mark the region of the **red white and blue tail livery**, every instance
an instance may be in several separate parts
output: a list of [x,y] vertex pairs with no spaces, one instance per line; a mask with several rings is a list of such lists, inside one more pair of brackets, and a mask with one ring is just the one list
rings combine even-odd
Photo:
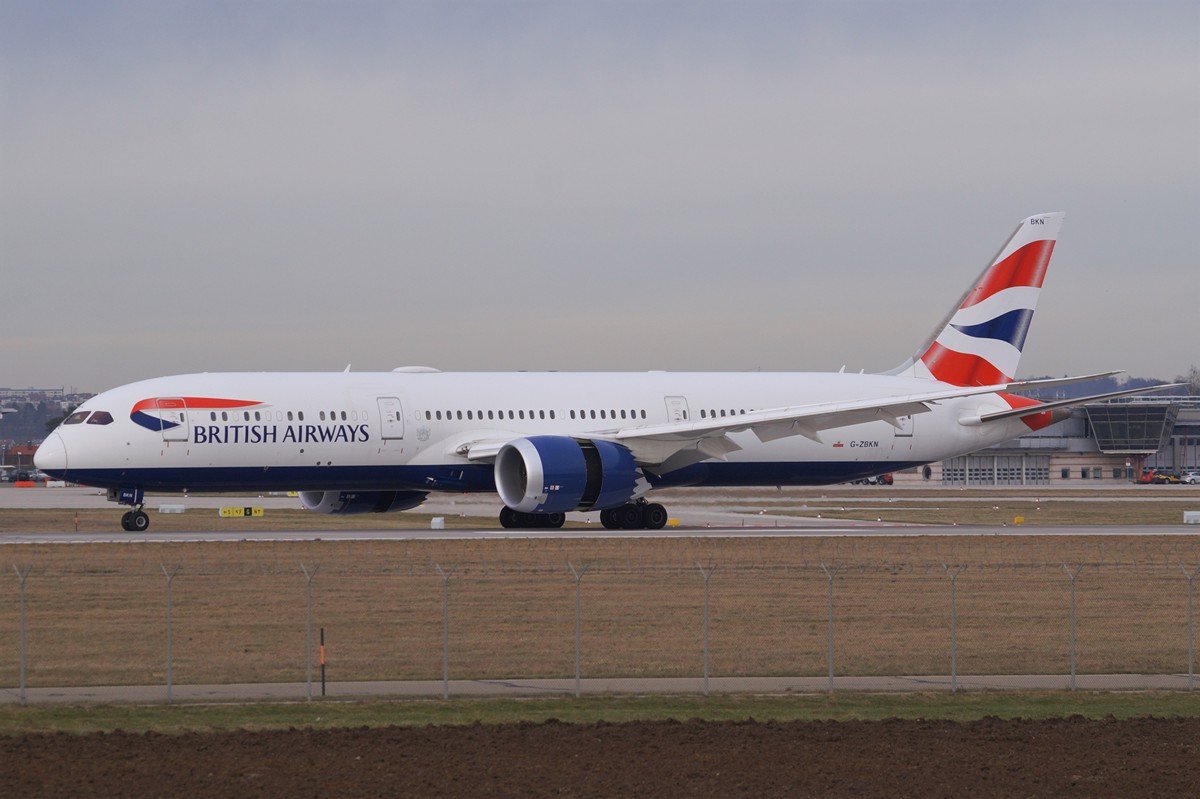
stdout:
[[1031,216],[1023,221],[997,256],[981,275],[914,363],[911,374],[958,386],[991,385],[1011,381],[1015,375],[1064,215],[1060,212]]
[[560,527],[567,512],[598,512],[605,528],[660,528],[667,520],[666,509],[646,499],[656,489],[678,486],[824,485],[868,477],[972,452],[1053,422],[1065,407],[1149,388],[1043,404],[1018,392],[1094,378],[1101,375],[1034,381],[1014,380],[1063,217],[1059,212],[1026,218],[925,344],[902,366],[885,374],[810,373],[445,373],[422,366],[379,373],[209,373],[163,377],[115,388],[89,399],[44,442],[34,457],[38,468],[58,478],[108,489],[110,499],[133,507],[121,520],[128,530],[145,530],[150,520],[142,508],[146,491],[299,491],[302,505],[317,513],[387,513],[415,507],[431,492],[496,492],[503,504],[499,521],[506,527]]

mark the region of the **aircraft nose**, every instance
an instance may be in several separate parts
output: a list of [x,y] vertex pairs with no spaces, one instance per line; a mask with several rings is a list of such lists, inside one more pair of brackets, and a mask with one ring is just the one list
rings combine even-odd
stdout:
[[57,478],[63,477],[66,473],[68,461],[65,443],[59,433],[55,432],[44,440],[34,454],[34,464],[37,469]]

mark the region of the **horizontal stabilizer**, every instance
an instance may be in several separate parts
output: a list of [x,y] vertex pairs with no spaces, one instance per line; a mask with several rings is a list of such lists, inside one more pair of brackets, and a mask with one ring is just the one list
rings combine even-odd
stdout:
[[1055,401],[986,414],[979,416],[979,422],[983,423],[1033,415],[1056,409],[1075,407],[1114,398],[1152,392],[1186,385],[1181,382],[1148,387],[1129,389],[1077,398]]
[[1106,372],[1077,376],[1016,381],[1009,384],[1008,390],[1017,391],[1049,388],[1086,382],[1102,379],[1122,374],[1125,370],[1115,370]]

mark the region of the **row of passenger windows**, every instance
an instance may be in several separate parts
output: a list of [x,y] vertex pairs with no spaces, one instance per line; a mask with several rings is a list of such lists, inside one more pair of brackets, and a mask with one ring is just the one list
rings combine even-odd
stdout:
[[[320,421],[352,421],[368,421],[368,415],[366,411],[346,411],[319,411],[318,416]],[[271,421],[271,411],[241,411],[242,421]],[[305,421],[305,415],[303,411],[290,411],[275,411],[275,420],[281,421],[286,417],[286,421]],[[238,421],[238,412],[221,411],[219,415],[221,421]],[[210,421],[218,421],[218,413],[214,411],[210,413]]]
[[111,424],[114,420],[110,413],[103,411],[97,411],[93,412],[85,411],[79,411],[72,414],[65,419],[62,424],[67,425],[80,424],[86,420],[88,424],[103,425]]
[[[556,412],[552,410],[522,410],[493,411],[473,410],[461,411],[424,411],[426,420],[481,420],[526,419],[535,420],[556,419]],[[647,419],[646,410],[606,409],[597,410],[593,409],[588,411],[582,410],[569,410],[570,419],[619,419]]]
[[701,409],[700,414],[700,418],[716,418],[721,417],[743,415],[748,412],[744,409],[736,410],[732,409],[728,410],[722,409],[718,410],[712,409]]

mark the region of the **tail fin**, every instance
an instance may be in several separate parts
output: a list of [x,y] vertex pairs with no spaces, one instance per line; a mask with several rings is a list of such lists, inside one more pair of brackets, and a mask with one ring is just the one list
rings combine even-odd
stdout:
[[1029,217],[1023,221],[1002,249],[923,346],[909,361],[893,370],[890,374],[931,379],[957,386],[988,385],[1007,382],[1014,377],[1055,243],[1065,213],[1048,213]]

